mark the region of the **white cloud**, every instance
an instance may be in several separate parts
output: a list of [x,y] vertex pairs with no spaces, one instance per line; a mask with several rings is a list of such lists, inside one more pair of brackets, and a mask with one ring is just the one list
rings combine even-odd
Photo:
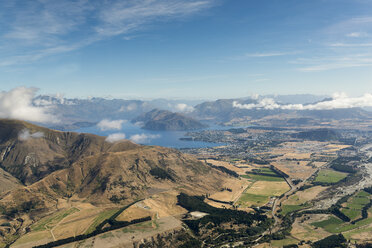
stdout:
[[136,105],[138,104],[132,103],[126,106],[121,106],[121,109],[120,107],[119,112],[125,112],[129,111],[128,112],[136,110],[138,106]]
[[365,32],[353,32],[349,33],[346,35],[347,37],[356,38],[366,37],[369,35]]
[[288,53],[278,52],[273,52],[271,53],[261,53],[247,54],[244,56],[249,57],[258,57],[256,58],[265,57],[270,57],[281,56],[288,55]]
[[190,112],[194,111],[194,108],[193,107],[183,103],[179,103],[178,105],[177,103],[175,107],[176,111],[181,112]]
[[319,37],[318,39],[324,45],[318,48],[321,49],[318,54],[321,59],[317,58],[308,58],[309,63],[298,69],[301,71],[309,72],[316,71],[322,71],[358,67],[372,66],[371,52],[372,42],[371,38],[372,28],[372,16],[365,16],[361,17],[357,17],[346,19],[342,21],[334,23],[324,28],[323,31],[324,37]]
[[33,104],[36,106],[49,106],[53,105],[53,101],[50,99],[44,99],[36,98],[38,99],[33,99]]
[[[256,53],[248,53],[241,55],[228,58],[228,60],[236,60],[240,61],[241,60],[245,60],[255,58],[262,58],[279,57],[281,56],[292,55],[300,52],[258,52]],[[250,76],[259,75],[257,74],[251,74],[253,75],[248,75]]]
[[328,34],[333,35],[340,38],[345,36],[347,34],[346,36],[355,38],[359,37],[363,37],[364,35],[369,33],[372,29],[371,30],[372,17],[368,17],[364,16],[366,17],[358,17],[345,20],[331,25],[325,28],[325,30]]
[[271,98],[264,98],[258,101],[258,103],[246,104],[241,104],[236,101],[233,102],[233,107],[243,109],[261,109],[272,110],[276,109],[289,110],[326,110],[343,108],[366,107],[372,107],[372,94],[367,93],[360,97],[348,97],[343,93],[341,94],[334,94],[332,100],[324,101],[313,104],[304,105],[302,104],[288,104],[284,105],[277,103]]
[[329,45],[332,47],[352,47],[350,48],[355,47],[372,47],[372,43],[334,43]]
[[6,118],[22,120],[35,122],[46,123],[55,123],[59,121],[55,116],[50,113],[52,106],[35,106],[32,101],[38,89],[34,88],[19,87],[13,89],[9,91],[4,91],[0,92],[0,118]]
[[15,0],[13,1],[0,1],[0,10],[5,10],[0,12],[0,22],[4,28],[0,32],[0,45],[7,50],[7,54],[1,54],[0,66],[9,66],[37,61],[46,57],[79,49],[95,42],[115,36],[127,37],[136,31],[144,28],[149,24],[165,20],[178,19],[198,12],[214,5],[215,0],[133,0],[123,1],[119,0],[103,1],[74,0],[54,1],[27,1]]
[[29,130],[27,129],[25,129],[21,131],[18,135],[19,140],[23,141],[27,140],[31,138],[35,138],[35,139],[44,137],[44,134],[41,132],[36,132],[31,134]]
[[136,122],[133,124],[138,127],[143,127],[144,126],[144,122],[140,121]]
[[126,121],[127,120],[114,120],[102,119],[97,125],[98,128],[103,131],[110,130],[121,130],[122,126]]
[[136,134],[131,136],[130,139],[131,140],[136,143],[138,143],[143,144],[148,143],[153,139],[160,138],[160,135],[155,135],[147,134],[141,133],[143,134]]
[[111,134],[107,136],[106,141],[112,143],[122,140],[124,140],[126,136],[124,133],[113,133],[115,134]]
[[356,53],[356,54],[341,56],[343,55],[331,57],[315,58],[309,58],[307,59],[301,58],[291,63],[297,64],[301,64],[304,66],[297,69],[300,71],[307,72],[325,71],[345,68],[360,67],[372,66],[372,59],[370,53],[364,53],[360,54]]
[[[33,44],[41,41],[49,44],[54,42],[58,35],[64,35],[74,31],[78,28],[78,26],[85,22],[86,17],[86,13],[91,7],[88,2],[84,0],[72,1],[29,1],[27,2],[14,0],[14,6],[7,8],[7,10],[12,14],[12,23],[10,23],[10,30],[3,37],[15,40],[21,40],[25,42]],[[22,8],[19,8],[18,4],[22,4]]]
[[194,13],[211,6],[212,1],[210,0],[191,1],[177,0],[160,0],[156,1],[152,0],[140,0],[136,1],[117,1],[113,4],[106,6],[100,14],[100,17],[102,24],[96,27],[96,31],[103,36],[111,36],[125,34],[131,31],[138,29],[143,25],[151,21],[156,20],[159,18],[171,18],[183,16]]

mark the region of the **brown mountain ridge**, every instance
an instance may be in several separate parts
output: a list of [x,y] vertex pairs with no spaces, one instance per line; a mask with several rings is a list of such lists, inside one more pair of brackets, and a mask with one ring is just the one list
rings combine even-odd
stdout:
[[183,154],[177,150],[155,146],[142,146],[127,140],[113,143],[106,142],[104,137],[88,134],[55,131],[24,122],[11,120],[0,120],[0,181],[7,180],[13,182],[3,189],[0,195],[0,208],[3,219],[7,219],[11,224],[18,227],[9,233],[20,232],[42,217],[58,210],[60,201],[81,201],[96,205],[126,205],[136,200],[149,197],[155,193],[171,190],[193,194],[202,194],[214,192],[221,187],[228,175],[214,169],[191,156]]

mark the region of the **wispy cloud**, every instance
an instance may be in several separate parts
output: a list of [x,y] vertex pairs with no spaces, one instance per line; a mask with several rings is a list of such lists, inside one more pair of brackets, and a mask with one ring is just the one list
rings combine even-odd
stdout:
[[104,6],[102,11],[99,13],[99,19],[103,22],[95,28],[98,34],[105,36],[110,36],[124,34],[130,31],[138,29],[144,24],[150,21],[166,18],[172,18],[184,16],[194,13],[206,8],[210,7],[213,2],[210,0],[190,1],[178,0],[141,0],[139,1],[118,1],[108,6]]
[[354,47],[356,48],[359,47],[372,47],[372,42],[370,43],[334,43],[329,45],[332,47],[352,47],[350,48]]
[[372,66],[372,57],[370,53],[364,54],[345,55],[345,56],[340,55],[328,57],[302,58],[290,62],[294,64],[301,65],[298,69],[299,71],[308,72],[325,71],[329,70],[333,70],[345,68],[360,67]]
[[300,52],[281,52],[278,51],[274,52],[265,52],[247,53],[242,55],[234,56],[228,58],[226,59],[230,61],[233,60],[237,60],[237,61],[250,59],[254,59],[254,58],[258,59],[262,58],[262,59],[266,58],[279,57],[283,56],[292,55],[299,53]]
[[278,52],[270,52],[268,53],[257,53],[249,54],[245,54],[245,57],[262,58],[265,57],[271,57],[282,56],[291,54],[292,53]]
[[307,57],[298,58],[294,61],[290,61],[290,63],[299,65],[298,71],[309,72],[326,71],[347,68],[372,66],[372,40],[370,35],[372,32],[372,16],[361,16],[347,19],[333,24],[323,29],[323,37],[319,38],[318,46],[316,51]]
[[13,55],[0,59],[0,67],[9,66],[20,64],[25,64],[34,62],[44,58],[47,57],[54,55],[73,51],[83,47],[90,44],[94,42],[94,40],[85,40],[85,41],[77,43],[66,45],[57,45],[53,47],[47,48],[38,49],[32,50],[34,49],[28,50],[30,51],[25,54],[19,55]]
[[367,33],[371,32],[372,16],[361,16],[359,17],[355,17],[344,20],[336,23],[327,27],[325,31],[329,34],[334,35],[340,34],[340,38],[346,34],[350,37],[360,37]]
[[150,22],[152,26],[155,22],[179,19],[197,13],[214,5],[216,0],[136,0],[122,1],[118,0],[104,1],[73,0],[59,1],[26,1],[17,0],[0,2],[0,23],[4,28],[0,33],[1,39],[0,66],[8,66],[25,63],[30,63],[54,55],[73,51],[101,40],[120,35],[124,38],[138,30],[145,28]]
[[368,37],[369,35],[365,32],[352,32],[345,35],[348,37],[355,38]]

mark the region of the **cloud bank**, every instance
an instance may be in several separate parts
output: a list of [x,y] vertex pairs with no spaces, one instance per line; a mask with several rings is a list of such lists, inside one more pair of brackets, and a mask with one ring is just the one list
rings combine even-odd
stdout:
[[21,131],[18,135],[19,140],[23,141],[27,140],[31,138],[40,138],[44,137],[44,133],[40,132],[36,132],[31,134],[29,130],[27,129],[25,129]]
[[114,130],[120,130],[122,129],[122,125],[127,121],[125,120],[112,120],[104,119],[98,123],[97,126],[101,131]]
[[153,139],[160,138],[160,135],[155,135],[147,134],[141,133],[143,134],[136,134],[131,136],[130,139],[131,140],[136,143],[144,144],[148,143]]
[[277,109],[286,110],[327,110],[344,108],[367,107],[372,107],[372,94],[367,93],[360,97],[348,97],[344,94],[335,94],[332,99],[312,104],[280,104],[276,102],[271,98],[264,98],[260,100],[256,103],[246,104],[242,104],[235,101],[233,103],[233,107],[241,109],[258,109],[273,110]]
[[112,143],[122,140],[124,140],[126,136],[124,133],[113,133],[115,134],[111,134],[107,136],[106,141]]
[[4,91],[0,92],[0,118],[5,118],[22,120],[34,122],[45,123],[55,123],[59,121],[51,112],[52,106],[35,106],[33,103],[33,99],[38,89],[34,88],[18,87],[8,91]]

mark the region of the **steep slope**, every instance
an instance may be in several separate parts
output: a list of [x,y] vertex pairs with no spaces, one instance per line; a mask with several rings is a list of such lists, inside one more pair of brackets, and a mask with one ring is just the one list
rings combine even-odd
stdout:
[[192,130],[204,128],[207,126],[198,121],[191,118],[178,113],[174,113],[165,110],[153,109],[153,110],[142,115],[134,119],[133,122],[143,122],[144,124],[143,128],[151,130],[168,131],[179,131]]
[[16,189],[0,200],[0,205],[8,209],[19,208],[20,203],[16,199],[25,199],[25,201],[32,201],[40,208],[50,209],[57,205],[59,198],[69,198],[84,199],[94,204],[115,203],[130,203],[136,199],[149,197],[153,191],[163,191],[181,187],[183,191],[195,194],[202,194],[213,191],[220,186],[222,176],[228,177],[193,158],[170,149],[159,147],[140,147],[136,149],[120,152],[107,152],[87,157],[75,162],[68,168],[56,171],[30,186]]
[[[31,225],[44,216],[52,214],[61,209],[61,202],[73,204],[80,202],[88,203],[104,207],[120,207],[160,192],[170,191],[183,192],[190,194],[203,194],[216,192],[221,189],[225,179],[232,180],[228,175],[214,169],[192,157],[181,153],[177,150],[154,146],[141,146],[126,140],[114,143],[107,143],[104,137],[94,135],[55,131],[39,127],[22,121],[0,120],[0,148],[1,156],[0,165],[4,171],[0,171],[0,183],[1,173],[13,183],[0,194],[0,228],[3,223],[8,223],[0,232],[8,243],[13,238],[25,233]],[[18,183],[17,177],[25,184]]]
[[[69,167],[74,162],[83,157],[113,149],[118,145],[105,142],[105,137],[101,137],[89,134],[80,134],[69,132],[59,132],[44,128],[24,122],[9,120],[0,120],[0,167],[11,174],[23,183],[27,185],[34,183],[54,171]],[[124,149],[130,149],[138,146],[130,141],[125,141],[125,146],[119,145]]]
[[11,190],[22,185],[17,179],[7,172],[2,169],[0,169],[0,194],[7,191]]

